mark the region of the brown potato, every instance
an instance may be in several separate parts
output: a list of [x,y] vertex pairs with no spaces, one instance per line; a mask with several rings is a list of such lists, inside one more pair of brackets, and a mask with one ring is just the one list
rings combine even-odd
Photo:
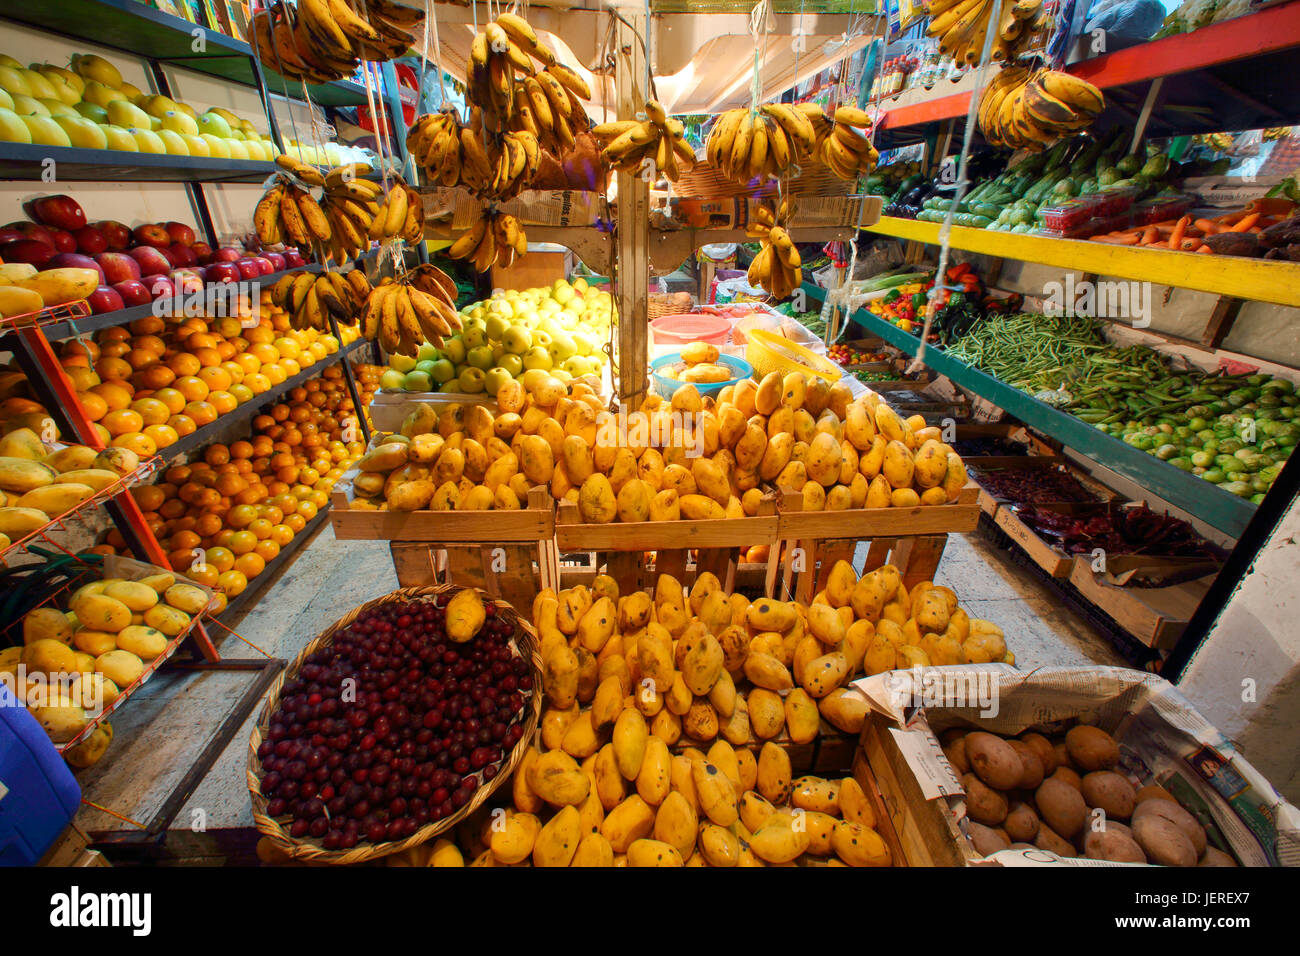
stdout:
[[1023,733],[1019,739],[1033,750],[1039,758],[1043,766],[1045,777],[1052,776],[1058,764],[1053,746],[1049,740],[1040,733]]
[[1031,843],[1037,835],[1040,825],[1040,820],[1032,807],[1025,803],[1019,802],[1012,805],[1003,823],[1002,827],[1013,841]]
[[1089,831],[1084,840],[1084,856],[1091,859],[1130,863],[1146,863],[1147,859],[1141,847],[1130,834],[1109,826],[1104,831]]
[[1135,829],[1139,820],[1154,816],[1162,818],[1178,827],[1193,845],[1197,858],[1203,853],[1207,845],[1205,831],[1199,821],[1177,802],[1164,800],[1147,800],[1133,811],[1131,824]]
[[965,737],[965,753],[972,771],[988,786],[1001,790],[1013,789],[1018,786],[1025,775],[1025,769],[1019,754],[1004,740],[992,734],[976,730]]
[[966,791],[967,814],[972,820],[990,826],[1000,825],[1006,818],[1008,811],[1008,804],[1004,795],[988,787],[974,773],[967,773],[960,779]]
[[1082,829],[1088,819],[1088,809],[1080,792],[1067,784],[1054,778],[1048,778],[1035,792],[1034,799],[1039,817],[1061,836],[1067,838],[1072,837]]
[[1007,833],[1000,829],[994,829],[973,821],[968,821],[968,828],[971,841],[977,851],[983,856],[988,856],[999,851],[1010,847],[1011,841]]
[[1010,739],[1006,743],[1020,755],[1024,769],[1016,789],[1027,790],[1035,790],[1044,781],[1044,767],[1036,751],[1022,740]]
[[1053,830],[1050,826],[1041,826],[1033,844],[1038,848],[1052,852],[1061,857],[1072,858],[1078,855],[1074,847]]
[[1083,776],[1081,791],[1087,806],[1102,809],[1108,818],[1127,820],[1132,814],[1136,805],[1136,792],[1130,782],[1122,775],[1113,771],[1095,771]]
[[1098,728],[1086,725],[1077,725],[1066,734],[1065,743],[1072,763],[1083,771],[1092,771],[1110,769],[1119,762],[1119,748],[1115,740],[1107,733]]
[[[1193,843],[1179,826],[1164,817],[1154,813],[1149,813],[1134,821],[1133,826],[1134,839],[1145,852],[1150,861],[1163,866],[1192,866],[1196,864],[1198,855]],[[1149,800],[1148,805],[1155,802]]]

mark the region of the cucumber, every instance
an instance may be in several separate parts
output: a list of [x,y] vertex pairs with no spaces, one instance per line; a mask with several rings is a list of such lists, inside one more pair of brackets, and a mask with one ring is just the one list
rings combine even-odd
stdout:
[[986,203],[979,203],[971,210],[976,216],[993,219],[999,216],[1003,208],[1000,204]]
[[993,219],[987,216],[981,215],[972,215],[970,225],[974,228],[986,228],[993,223]]

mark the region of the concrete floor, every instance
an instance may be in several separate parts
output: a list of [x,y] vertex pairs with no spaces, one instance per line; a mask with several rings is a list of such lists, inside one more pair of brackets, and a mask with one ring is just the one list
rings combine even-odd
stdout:
[[[79,776],[86,800],[145,825],[173,791],[253,679],[251,671],[191,673],[177,672],[158,675],[114,717],[115,739],[107,759]],[[236,626],[238,637],[212,629],[224,655],[235,658],[261,658],[265,654],[291,660],[308,641],[355,606],[398,587],[386,542],[337,541],[328,523]],[[1022,670],[1044,665],[1126,664],[1109,642],[989,543],[973,535],[951,535],[935,581],[953,588],[971,617],[988,619],[1001,626]],[[236,733],[171,825],[173,831],[252,827],[251,811],[246,784],[247,745],[260,705]],[[106,811],[83,805],[75,821],[83,831],[128,830],[132,827]]]

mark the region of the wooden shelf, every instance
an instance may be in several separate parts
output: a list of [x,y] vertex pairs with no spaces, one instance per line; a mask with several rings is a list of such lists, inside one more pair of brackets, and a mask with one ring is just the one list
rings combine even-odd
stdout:
[[[953,226],[949,237],[950,247],[997,257],[1044,264],[1093,274],[1148,282],[1300,308],[1300,264],[1275,260],[1226,256],[1211,256],[1167,250],[1146,249],[1082,240],[1063,239]],[[938,245],[940,224],[884,216],[870,231],[932,245]]]
[[[925,354],[925,364],[961,387],[988,400],[1030,426],[1149,490],[1151,494],[1178,506],[1208,524],[1235,538],[1240,537],[1257,510],[1254,504],[1196,476],[1172,466],[1102,431],[1063,410],[1059,410],[956,359],[939,349],[929,348]],[[919,339],[865,310],[857,310],[848,318],[910,356],[917,354]],[[802,285],[809,299],[820,305],[827,292],[811,283]]]

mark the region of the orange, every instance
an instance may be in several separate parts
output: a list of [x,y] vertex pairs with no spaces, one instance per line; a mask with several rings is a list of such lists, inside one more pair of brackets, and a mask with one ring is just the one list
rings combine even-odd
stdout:
[[245,528],[258,517],[254,508],[250,505],[240,505],[231,509],[226,518],[226,523],[228,527],[236,529],[241,529]]
[[265,560],[254,551],[237,557],[235,564],[235,569],[245,575],[246,579],[255,577],[265,569]]
[[142,485],[133,487],[131,491],[132,496],[143,511],[148,512],[156,511],[165,501],[165,492],[158,485]]
[[224,496],[228,497],[236,495],[246,488],[248,483],[238,473],[233,472],[222,474],[217,480],[216,489]]
[[227,597],[236,597],[244,591],[247,586],[247,578],[243,573],[237,570],[232,570],[219,575],[215,585],[222,590]]
[[291,359],[283,359],[277,364],[283,369],[286,376],[291,378],[301,373],[302,368],[298,361]]
[[246,351],[235,356],[233,360],[245,371],[246,375],[255,373],[260,369],[262,362],[255,356]]
[[253,454],[253,446],[249,441],[241,439],[234,442],[230,445],[230,452],[232,459],[244,459],[251,458]]
[[175,414],[170,417],[167,424],[175,430],[179,436],[185,436],[191,434],[197,430],[197,425],[188,415],[180,414]]
[[176,377],[175,373],[167,366],[163,364],[156,364],[136,373],[135,378],[141,387],[157,390],[171,385]]
[[127,408],[109,412],[103,419],[104,426],[109,430],[110,434],[116,437],[140,431],[144,426],[143,416],[137,411]]
[[191,401],[184,407],[184,412],[200,427],[210,424],[217,419],[217,412],[213,405],[206,401]]
[[220,365],[210,365],[201,369],[197,376],[207,384],[211,390],[227,390],[234,380],[229,371]]
[[306,520],[310,520],[316,517],[318,510],[317,505],[313,502],[309,500],[302,500],[299,503],[296,513]]
[[157,356],[161,357],[166,350],[166,346],[162,339],[155,335],[148,334],[137,336],[130,341],[133,349],[153,352]]
[[290,542],[294,535],[293,529],[286,524],[282,523],[278,523],[273,526],[272,533],[270,540],[274,542],[282,547]]
[[232,383],[240,383],[248,372],[236,361],[232,360],[223,361],[219,368],[227,373],[230,377]]
[[188,401],[203,401],[208,395],[210,390],[207,384],[201,379],[195,376],[182,376],[173,383],[173,387],[182,393]]
[[232,569],[235,565],[235,554],[226,547],[214,546],[206,550],[206,562],[214,567],[220,574]]
[[122,341],[105,344],[101,347],[101,358],[108,358],[121,359],[131,350],[129,343]]
[[292,515],[296,510],[298,502],[297,499],[287,492],[276,495],[269,503],[280,509],[284,515]]
[[102,381],[115,381],[128,379],[134,370],[129,363],[120,358],[105,355],[98,360],[94,368]]
[[249,343],[261,345],[269,345],[275,339],[274,328],[268,325],[260,325],[256,327],[244,330],[244,337]]
[[230,392],[217,390],[210,393],[208,397],[208,401],[219,415],[228,413],[236,408],[239,403],[235,395]]
[[176,443],[180,439],[180,434],[177,429],[169,424],[147,425],[143,430],[143,435],[151,439],[158,448],[164,448]]
[[230,540],[236,532],[232,529],[228,528],[224,528],[213,537],[214,545],[228,548]]
[[100,356],[100,348],[94,341],[86,340],[70,340],[64,344],[61,359],[77,359],[81,365],[88,366],[98,360]]
[[157,425],[165,423],[171,412],[168,406],[163,402],[155,398],[138,398],[129,405],[131,410],[138,413],[144,425]]
[[[147,335],[155,335],[165,330],[165,323],[162,317],[150,314],[132,321],[128,327],[132,335],[140,336]],[[119,333],[123,331],[119,328],[112,330]]]
[[280,523],[283,519],[283,512],[276,506],[270,503],[258,506],[259,512],[259,517],[264,518],[274,525]]
[[124,357],[134,370],[139,370],[147,368],[159,362],[159,354],[151,349],[132,348]]
[[303,530],[306,524],[306,520],[300,513],[286,514],[284,523],[293,530],[295,534]]
[[281,384],[288,378],[288,374],[278,362],[273,362],[263,366],[261,373],[274,385]]
[[202,367],[200,360],[194,355],[188,352],[180,352],[168,358],[166,364],[178,377],[188,377],[196,375]]
[[221,531],[223,526],[221,516],[213,513],[209,513],[201,515],[197,518],[194,530],[206,539],[211,538]]
[[257,372],[247,376],[241,385],[248,388],[255,395],[261,394],[267,391],[272,387],[272,383],[268,376]]
[[220,353],[213,347],[204,347],[195,349],[193,353],[203,367],[208,368],[218,367],[223,360],[223,358]]
[[133,388],[123,382],[105,382],[91,388],[90,392],[99,396],[104,399],[110,412],[127,408],[133,396]]
[[281,546],[278,542],[272,539],[259,541],[255,549],[254,554],[262,559],[262,561],[268,563],[274,559],[279,554]]
[[185,337],[184,342],[185,348],[191,352],[205,347],[210,348],[214,346],[217,340],[217,337],[205,331],[197,331],[191,333]]
[[254,396],[253,390],[242,382],[231,385],[229,392],[235,399],[238,404],[244,404],[251,400]]
[[191,566],[184,572],[187,576],[197,583],[209,587],[214,587],[218,586],[219,578],[219,572],[210,564],[205,564],[198,566]]
[[103,418],[108,412],[108,402],[99,394],[94,392],[87,391],[79,393],[78,398],[87,417],[91,422],[96,422]]
[[216,466],[228,463],[230,459],[229,449],[223,443],[214,443],[206,448],[204,454],[204,459],[209,465]]
[[171,387],[163,387],[156,390],[151,397],[167,406],[172,416],[181,412],[187,400],[184,394],[175,388]]
[[251,552],[255,548],[258,539],[249,531],[244,530],[240,531],[236,531],[231,537],[227,545],[234,554],[241,555]]
[[181,464],[169,467],[164,476],[165,480],[170,484],[177,487],[181,486],[191,478],[193,469],[190,466]]
[[324,507],[328,500],[328,494],[324,490],[317,488],[312,491],[309,496],[309,500],[313,503],[318,510]]
[[250,532],[260,541],[269,538],[274,524],[263,516],[255,519],[248,524],[247,529]]
[[260,485],[251,485],[234,498],[240,505],[253,505],[263,500],[267,497],[267,489]]
[[174,549],[190,550],[197,547],[201,540],[199,535],[192,531],[178,531],[172,535],[168,545]]

